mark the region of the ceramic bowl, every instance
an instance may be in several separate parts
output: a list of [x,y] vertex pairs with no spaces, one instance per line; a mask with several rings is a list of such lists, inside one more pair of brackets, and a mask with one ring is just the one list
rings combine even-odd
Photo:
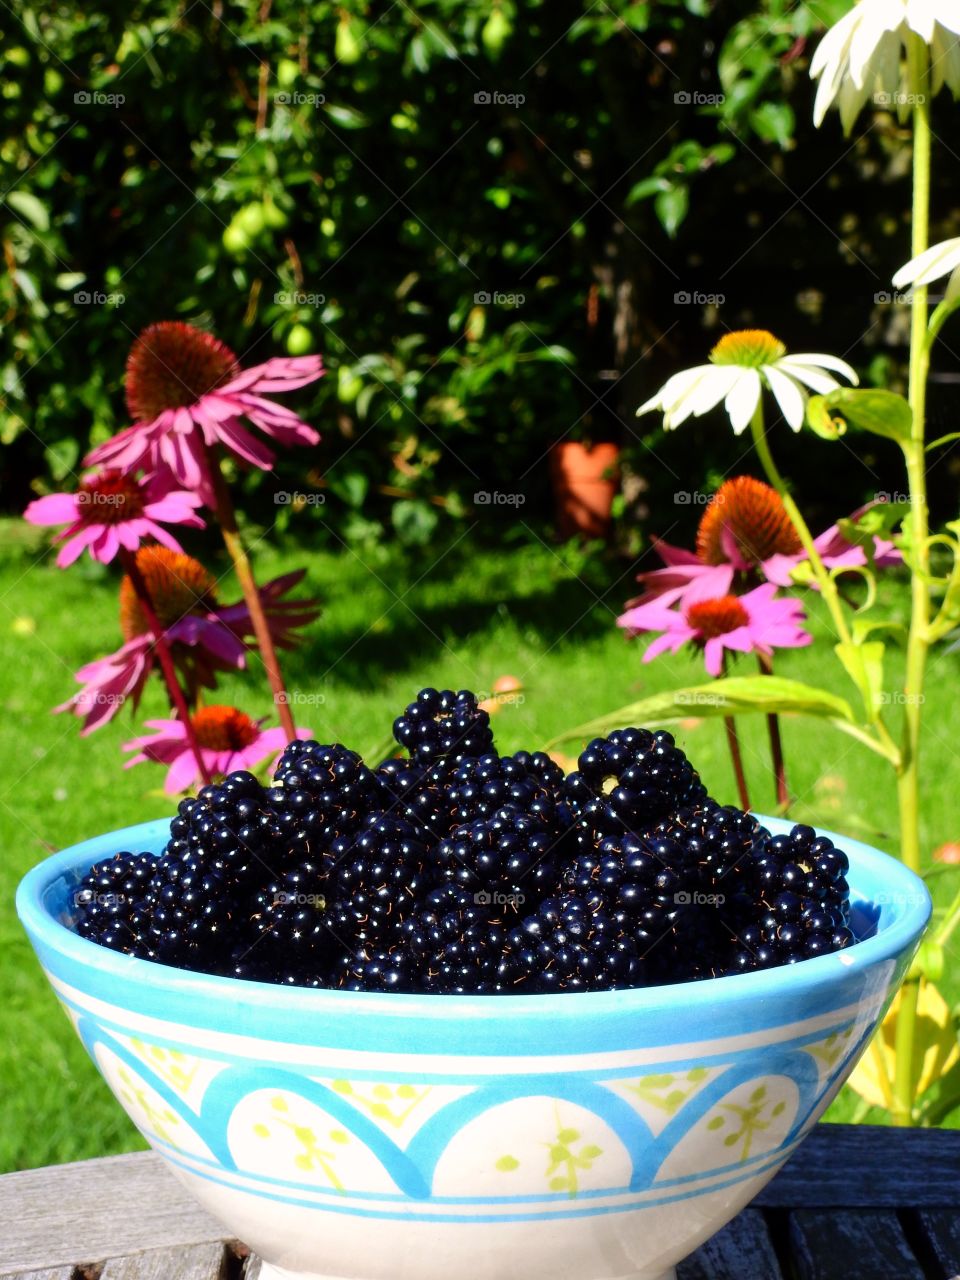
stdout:
[[[111,952],[77,936],[67,927],[77,883],[91,864],[121,849],[161,850],[169,824],[160,821],[101,836],[47,859],[26,876],[17,895],[20,916],[55,992],[106,1081],[137,1127],[200,1202],[265,1260],[263,1280],[658,1280],[744,1206],[789,1157],[847,1078],[908,967],[931,910],[923,883],[889,856],[844,837],[858,936],[873,935],[840,953],[758,973],[657,988],[604,993],[473,997],[382,994],[284,988],[187,972]],[[776,832],[789,824],[763,819]]]

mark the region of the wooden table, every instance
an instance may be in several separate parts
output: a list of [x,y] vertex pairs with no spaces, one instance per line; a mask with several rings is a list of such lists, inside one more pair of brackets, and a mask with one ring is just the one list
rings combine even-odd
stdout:
[[[821,1125],[754,1203],[678,1268],[678,1280],[956,1280],[960,1275],[960,1133],[953,1131],[905,1131],[863,1126]],[[138,1153],[0,1176],[0,1278],[22,1280],[256,1280],[260,1262],[224,1236],[221,1228],[191,1200],[153,1153]]]

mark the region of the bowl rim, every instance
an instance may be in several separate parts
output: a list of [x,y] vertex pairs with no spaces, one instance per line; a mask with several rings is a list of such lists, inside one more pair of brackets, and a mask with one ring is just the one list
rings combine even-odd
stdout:
[[[156,991],[171,991],[255,1007],[269,1006],[275,1014],[284,1009],[303,1015],[352,1010],[379,1016],[436,1020],[453,1017],[489,1020],[630,1011],[663,1012],[683,1005],[685,1013],[714,1006],[717,1001],[792,999],[840,982],[856,971],[895,960],[918,944],[931,915],[932,901],[924,881],[896,859],[863,842],[817,827],[817,834],[830,838],[849,855],[851,867],[885,883],[884,895],[895,895],[902,903],[901,913],[878,933],[842,951],[756,972],[655,986],[595,992],[465,995],[343,991],[339,989],[284,986],[184,970],[109,950],[76,934],[49,911],[44,898],[54,883],[65,875],[83,872],[97,860],[120,849],[148,847],[168,835],[169,819],[157,819],[84,840],[44,859],[23,876],[16,893],[16,909],[28,936],[69,963],[127,983],[133,982]],[[795,823],[755,813],[756,819],[775,834],[787,833]],[[858,893],[854,875],[851,887],[853,901],[869,902],[873,899]]]

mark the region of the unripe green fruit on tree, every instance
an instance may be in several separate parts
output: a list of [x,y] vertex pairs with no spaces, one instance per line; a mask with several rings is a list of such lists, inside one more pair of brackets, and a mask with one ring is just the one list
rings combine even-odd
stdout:
[[244,230],[236,221],[232,221],[224,230],[222,236],[222,243],[229,253],[239,257],[245,254],[250,247],[250,238]]
[[285,58],[280,60],[277,66],[277,80],[279,85],[283,88],[289,88],[296,82],[299,77],[300,71],[299,63],[291,59]]
[[338,62],[345,65],[351,65],[357,63],[362,55],[362,45],[361,41],[363,30],[361,24],[350,19],[347,15],[343,13],[338,24],[335,42],[335,57]]
[[507,16],[500,7],[495,7],[482,28],[481,35],[481,42],[489,54],[494,57],[498,56],[512,32],[512,24]]
[[265,226],[265,219],[263,206],[258,202],[254,202],[242,207],[235,216],[235,222],[249,238],[254,238],[261,234]]
[[313,336],[310,330],[303,324],[295,324],[288,332],[286,340],[286,349],[291,356],[301,356],[309,353],[313,346]]

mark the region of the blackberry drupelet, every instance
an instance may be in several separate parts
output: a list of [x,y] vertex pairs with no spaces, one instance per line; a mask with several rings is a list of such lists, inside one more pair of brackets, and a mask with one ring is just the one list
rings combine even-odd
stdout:
[[505,993],[605,990],[641,985],[643,968],[635,940],[628,935],[620,924],[595,903],[575,895],[544,900],[537,912],[527,917],[508,933],[503,957],[498,968],[498,988]]
[[493,750],[493,738],[487,712],[481,709],[474,694],[466,690],[458,692],[425,688],[394,722],[393,733],[398,743],[407,750],[411,758],[426,764],[441,759],[459,760],[465,757],[479,757]]
[[528,911],[544,897],[558,892],[563,863],[568,847],[568,831],[563,814],[554,809],[552,800],[545,801],[537,812],[525,812],[514,805],[505,805],[490,816],[456,828],[449,837],[438,845],[434,855],[439,877],[492,900],[499,898],[514,909],[523,905]]
[[280,759],[268,797],[286,842],[294,856],[316,856],[326,850],[336,838],[357,830],[368,815],[379,807],[376,778],[358,754],[339,744],[320,744],[312,740],[298,740],[288,745]]
[[348,991],[393,992],[410,992],[418,989],[415,963],[403,947],[395,946],[389,949],[380,950],[370,947],[360,947],[355,951],[342,957],[338,964],[336,985]]
[[528,814],[542,814],[547,821],[553,821],[557,806],[556,797],[563,774],[544,753],[500,757],[492,752],[480,757],[466,758],[460,762],[450,780],[447,796],[454,827],[490,817],[505,805],[510,805]]
[[576,820],[589,832],[601,836],[626,830],[638,835],[647,834],[658,821],[682,808],[698,803],[707,796],[695,770],[667,732],[627,728],[593,740],[579,757],[578,770],[568,775],[565,787]]
[[157,862],[156,857],[146,852],[136,853],[124,851],[107,860],[92,866],[74,891],[72,902],[75,930],[81,936],[115,950],[130,954],[147,955],[144,940],[149,889]]
[[403,946],[415,965],[420,989],[435,994],[486,994],[497,989],[497,972],[504,946],[504,936],[498,909],[478,904],[470,890],[448,884],[429,892],[423,904],[405,920],[402,929]]

